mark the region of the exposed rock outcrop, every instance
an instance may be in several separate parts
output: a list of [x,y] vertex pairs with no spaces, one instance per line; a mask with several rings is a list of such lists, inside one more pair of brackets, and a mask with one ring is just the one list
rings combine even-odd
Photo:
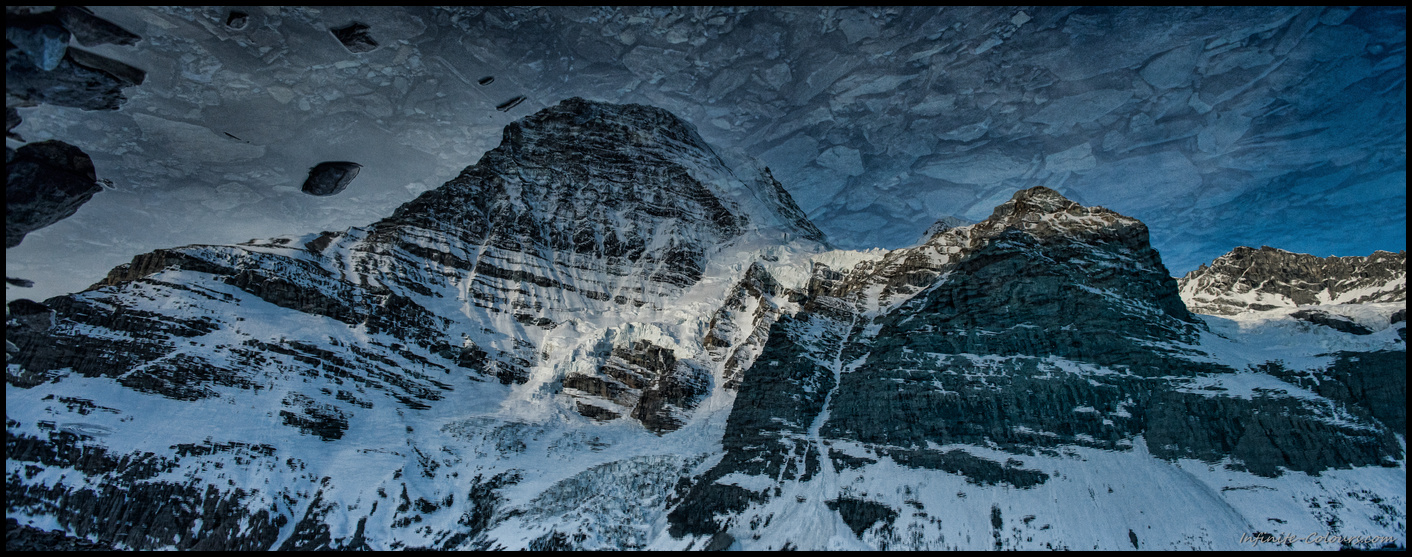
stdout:
[[1373,334],[1373,330],[1362,326],[1343,316],[1334,315],[1324,311],[1306,309],[1290,313],[1291,317],[1297,319],[1324,326],[1343,332],[1358,335],[1364,335]]
[[6,248],[18,246],[26,234],[59,221],[72,215],[103,188],[98,184],[93,163],[88,155],[76,147],[56,140],[26,144],[16,150],[6,149],[7,186],[6,191]]
[[52,309],[40,303],[22,298],[10,301],[7,305],[7,317],[15,319],[27,327],[41,331],[51,328],[54,324],[53,317],[54,313]]

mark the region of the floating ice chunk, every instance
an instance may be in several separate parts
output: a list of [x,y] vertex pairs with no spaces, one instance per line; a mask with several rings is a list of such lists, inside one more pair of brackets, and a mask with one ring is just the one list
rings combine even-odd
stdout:
[[226,25],[233,29],[242,29],[248,24],[248,14],[244,12],[232,10],[227,16]]
[[866,38],[878,37],[881,33],[880,23],[869,14],[857,9],[848,9],[840,11],[838,15],[840,19],[838,26],[850,44],[856,43]]
[[1184,86],[1189,82],[1197,61],[1201,53],[1201,42],[1194,43],[1173,49],[1155,59],[1140,71],[1140,75],[1146,82],[1160,89],[1169,89]]
[[1003,43],[1003,40],[998,37],[991,37],[983,42],[973,50],[973,54],[978,55],[982,54]]
[[97,16],[90,10],[84,7],[68,6],[60,6],[55,11],[61,24],[70,31],[78,42],[86,46],[95,46],[103,44],[133,45],[140,41],[141,37],[107,20]]
[[984,152],[982,153],[969,153],[958,156],[936,156],[925,159],[917,172],[935,178],[963,184],[992,184],[1022,176],[1027,172],[1030,166],[1029,162],[1013,158],[999,153]]
[[987,118],[983,121],[958,127],[945,133],[939,135],[938,138],[951,141],[968,142],[976,140],[983,136],[989,131],[993,119]]
[[266,148],[233,140],[204,127],[186,123],[173,121],[142,113],[133,113],[132,117],[142,132],[145,140],[170,151],[183,153],[189,159],[208,162],[221,163],[257,158],[264,154]]
[[317,196],[328,196],[337,194],[345,190],[351,181],[358,175],[361,165],[352,162],[342,161],[322,162],[310,169],[308,177],[301,188],[304,193]]
[[24,141],[18,133],[13,132],[14,128],[21,124],[23,120],[15,107],[6,107],[6,136],[19,141]]
[[819,151],[818,141],[806,134],[799,134],[759,155],[761,159],[778,173],[794,170],[815,159]]
[[690,64],[687,60],[687,53],[683,51],[664,49],[646,46],[638,46],[623,56],[622,63],[634,74],[645,79],[653,79],[659,76],[669,75],[687,68]]
[[294,98],[294,92],[290,89],[286,87],[276,85],[272,85],[266,88],[267,92],[278,102],[281,104],[287,104]]
[[215,195],[200,202],[205,206],[214,211],[224,211],[242,205],[259,201],[264,197],[244,185],[233,183],[227,183],[217,187]]
[[[1164,206],[1171,199],[1195,193],[1202,183],[1202,178],[1197,169],[1185,155],[1176,151],[1165,151],[1157,153],[1124,159],[1096,168],[1081,176],[1073,178],[1068,182],[1070,190],[1078,193],[1085,199],[1101,199],[1103,205],[1122,212],[1136,212],[1147,208]],[[1162,192],[1161,196],[1153,195],[1153,192]]]
[[72,216],[83,205],[102,189],[96,181],[95,167],[89,155],[76,147],[57,140],[29,143],[15,150],[7,149],[7,192],[6,249],[18,246],[26,234]]
[[850,176],[858,176],[865,172],[859,151],[845,146],[835,146],[820,154],[817,161],[820,165]]
[[791,70],[789,65],[783,61],[773,66],[762,71],[761,76],[766,83],[773,90],[777,90],[789,82],[791,78]]
[[1088,170],[1096,167],[1096,161],[1092,154],[1091,144],[1087,142],[1060,152],[1048,155],[1045,160],[1045,169],[1053,173],[1080,171]]
[[522,103],[527,98],[524,96],[516,96],[496,106],[497,111],[507,112]]
[[137,68],[110,58],[72,47],[68,52],[69,58],[74,62],[85,67],[103,72],[118,79],[122,86],[132,86],[141,85],[145,80],[146,72]]
[[1200,151],[1215,154],[1220,154],[1227,151],[1242,137],[1247,133],[1251,124],[1251,118],[1239,114],[1229,113],[1222,113],[1217,115],[1213,122],[1202,129],[1197,136],[1197,146]]
[[369,26],[358,22],[353,22],[346,26],[337,28],[330,28],[330,32],[350,51],[356,53],[370,52],[380,45],[368,34]]
[[1045,124],[1058,128],[1062,128],[1077,123],[1091,122],[1115,110],[1132,98],[1133,92],[1129,90],[1106,89],[1087,92],[1054,100],[1038,112],[1025,120]]
[[956,104],[956,95],[940,95],[928,97],[922,102],[912,107],[909,111],[910,112],[924,116],[936,116],[954,109]]
[[15,26],[7,26],[6,31],[7,40],[32,59],[36,65],[46,71],[51,71],[58,67],[67,50],[67,43],[70,36],[69,32],[62,28],[54,25],[40,25],[34,28],[27,28]]
[[[857,76],[857,81],[862,81],[860,85],[853,86],[849,83],[852,88],[841,94],[836,98],[842,103],[852,102],[857,96],[869,95],[894,91],[900,86],[919,77],[915,75],[911,76],[897,75],[869,76]],[[850,78],[840,83],[839,86],[845,86],[845,82],[854,81]]]

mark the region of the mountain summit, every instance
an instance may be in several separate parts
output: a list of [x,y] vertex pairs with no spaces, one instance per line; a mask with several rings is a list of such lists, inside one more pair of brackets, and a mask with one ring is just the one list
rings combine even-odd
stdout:
[[366,227],[230,245],[185,246],[141,255],[82,293],[11,304],[7,316],[7,517],[125,549],[440,549],[1237,548],[1252,531],[1331,528],[1343,536],[1386,536],[1405,545],[1405,322],[1376,330],[1318,328],[1281,317],[1255,328],[1187,310],[1143,223],[1101,207],[1085,207],[1046,187],[1021,190],[983,222],[940,229],[918,246],[889,252],[833,251],[764,166],[724,164],[687,123],[660,109],[570,99],[506,127],[502,143],[454,179]]

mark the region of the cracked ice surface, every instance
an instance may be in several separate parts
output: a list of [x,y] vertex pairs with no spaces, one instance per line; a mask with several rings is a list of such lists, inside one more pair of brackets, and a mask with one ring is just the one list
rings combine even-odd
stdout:
[[[85,150],[116,188],[99,194],[75,216],[33,233],[7,255],[7,274],[36,280],[33,289],[7,289],[7,297],[39,298],[81,289],[140,252],[187,243],[223,243],[366,224],[450,178],[498,143],[503,125],[568,97],[658,105],[694,123],[708,142],[764,161],[831,241],[845,248],[905,247],[942,215],[978,220],[1017,189],[1044,184],[1081,203],[1103,205],[1144,220],[1172,272],[1178,275],[1239,245],[1271,245],[1325,256],[1406,248],[1406,31],[1405,8],[1162,8],[1158,9],[982,8],[465,8],[254,8],[241,30],[228,27],[225,8],[95,8],[95,12],[144,37],[135,47],[103,46],[92,50],[150,72],[120,111],[92,112],[49,106],[20,109],[25,122],[16,130],[29,140],[61,139]],[[329,159],[359,162],[364,168],[346,192],[320,199],[298,192],[310,166]],[[363,23],[377,48],[354,54],[330,30]],[[522,95],[527,99],[503,112],[495,109]]]

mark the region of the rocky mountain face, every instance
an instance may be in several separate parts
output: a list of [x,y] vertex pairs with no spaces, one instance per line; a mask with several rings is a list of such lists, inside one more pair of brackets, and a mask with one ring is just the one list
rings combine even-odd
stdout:
[[[56,528],[103,545],[141,549],[303,549],[1234,548],[1251,532],[1315,530],[1405,542],[1405,322],[1357,334],[1283,318],[1253,327],[1189,312],[1141,221],[1037,187],[1017,192],[981,223],[941,228],[921,244],[888,252],[834,252],[766,168],[723,162],[690,125],[661,109],[570,99],[506,127],[501,144],[453,179],[367,227],[223,246],[185,246],[139,256],[84,292],[10,306],[7,316],[7,515],[28,528]],[[1300,547],[1339,547],[1337,541],[1301,542]]]
[[1232,315],[1244,312],[1322,304],[1356,304],[1386,302],[1407,302],[1407,262],[1405,250],[1397,253],[1378,251],[1369,256],[1320,257],[1263,246],[1259,249],[1240,247],[1179,279],[1182,296],[1191,310],[1214,315]]
[[[878,547],[919,547],[898,529],[931,534],[932,529],[900,516],[908,507],[883,504],[897,493],[869,495],[870,475],[897,474],[897,467],[943,471],[971,484],[1029,490],[1063,476],[1025,463],[1080,447],[1123,453],[1139,452],[1162,459],[1219,462],[1262,478],[1294,471],[1316,475],[1331,469],[1391,465],[1404,457],[1395,434],[1405,432],[1403,413],[1366,396],[1365,380],[1405,400],[1403,352],[1377,352],[1359,380],[1332,370],[1360,361],[1354,354],[1342,355],[1328,372],[1292,372],[1282,368],[1261,376],[1262,381],[1314,373],[1334,391],[1362,393],[1337,410],[1290,391],[1272,389],[1250,398],[1203,392],[1204,384],[1248,381],[1252,369],[1237,369],[1234,361],[1199,357],[1208,325],[1187,311],[1140,222],[1105,209],[1083,207],[1044,187],[1021,191],[980,224],[945,231],[920,246],[891,252],[880,260],[839,271],[816,265],[799,312],[780,320],[744,381],[726,426],[722,461],[702,475],[683,482],[691,487],[671,514],[672,534],[712,536],[743,531],[784,544],[784,535],[759,525],[808,505],[835,510],[854,532]],[[996,548],[1043,535],[1031,514],[1022,524],[994,525]],[[857,491],[843,487],[823,502],[799,484],[854,481]],[[931,509],[914,498],[901,501],[917,510]],[[946,538],[947,525],[935,524],[936,532]]]

